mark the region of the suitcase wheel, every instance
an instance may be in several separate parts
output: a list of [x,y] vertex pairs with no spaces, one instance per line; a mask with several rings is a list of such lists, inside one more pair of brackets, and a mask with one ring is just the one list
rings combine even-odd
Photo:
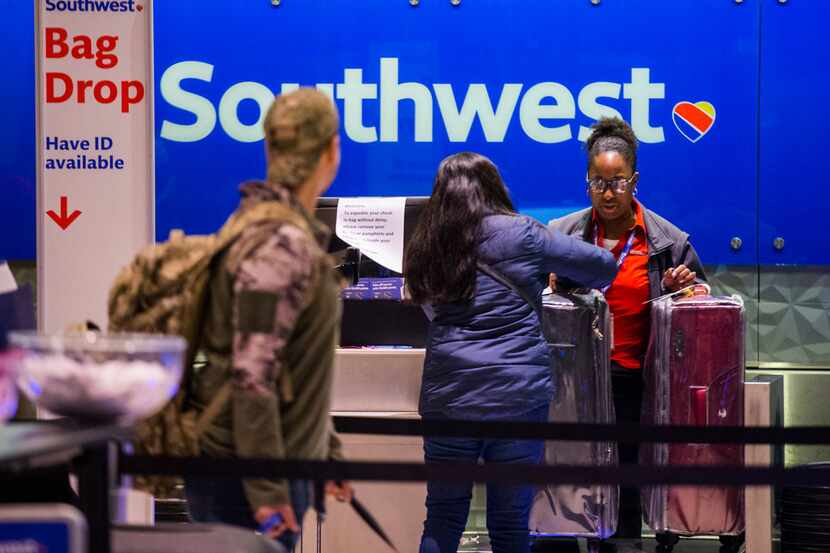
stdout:
[[721,544],[720,553],[738,553],[745,540],[745,534],[736,535],[720,536],[719,540]]
[[658,544],[658,548],[657,549],[658,553],[670,553],[675,545],[679,542],[679,536],[675,534],[666,532],[668,533],[657,533],[655,537]]

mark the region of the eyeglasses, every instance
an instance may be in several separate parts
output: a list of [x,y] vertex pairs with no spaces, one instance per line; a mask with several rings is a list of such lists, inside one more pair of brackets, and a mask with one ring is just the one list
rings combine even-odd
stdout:
[[611,190],[617,194],[624,194],[628,189],[631,184],[638,175],[638,172],[634,172],[631,177],[625,178],[616,178],[607,181],[599,177],[589,178],[586,174],[586,182],[591,192],[600,194],[604,193],[606,189],[611,188]]

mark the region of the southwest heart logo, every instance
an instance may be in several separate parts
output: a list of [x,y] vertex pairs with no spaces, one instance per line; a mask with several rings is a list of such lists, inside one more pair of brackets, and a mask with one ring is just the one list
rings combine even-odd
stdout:
[[143,5],[142,5],[138,4],[140,5],[136,5],[136,9],[140,12],[143,11],[144,8]]
[[691,142],[694,143],[701,139],[712,127],[715,121],[716,115],[716,111],[714,107],[711,103],[703,101],[692,103],[687,101],[683,101],[676,104],[672,111],[673,122],[680,133]]

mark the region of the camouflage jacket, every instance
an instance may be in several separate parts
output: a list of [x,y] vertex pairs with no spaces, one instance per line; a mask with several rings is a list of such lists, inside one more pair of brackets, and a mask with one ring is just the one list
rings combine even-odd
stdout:
[[[197,407],[206,405],[225,381],[231,377],[235,384],[231,400],[203,434],[201,447],[207,455],[266,458],[325,459],[340,457],[339,441],[333,431],[329,413],[334,351],[337,344],[341,309],[339,287],[331,261],[325,251],[330,234],[327,228],[308,214],[287,189],[270,183],[253,182],[242,185],[240,210],[262,201],[281,201],[304,216],[317,240],[310,240],[308,234],[294,225],[271,221],[248,228],[228,251],[218,259],[215,275],[211,282],[202,344],[208,365],[194,377],[193,400]],[[252,508],[285,503],[290,499],[286,481],[245,480],[245,491]]]

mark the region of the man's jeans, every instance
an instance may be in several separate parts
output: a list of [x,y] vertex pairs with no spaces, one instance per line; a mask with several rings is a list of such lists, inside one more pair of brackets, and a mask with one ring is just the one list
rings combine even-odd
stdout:
[[[191,516],[195,522],[210,523],[223,523],[258,530],[259,526],[255,520],[250,506],[245,495],[241,480],[236,479],[197,477],[187,477],[185,484],[186,494]],[[303,517],[309,506],[311,498],[310,484],[306,481],[291,481],[290,486],[291,502],[298,524],[302,524]],[[292,551],[300,535],[290,532],[285,532],[277,539],[288,551]]]

